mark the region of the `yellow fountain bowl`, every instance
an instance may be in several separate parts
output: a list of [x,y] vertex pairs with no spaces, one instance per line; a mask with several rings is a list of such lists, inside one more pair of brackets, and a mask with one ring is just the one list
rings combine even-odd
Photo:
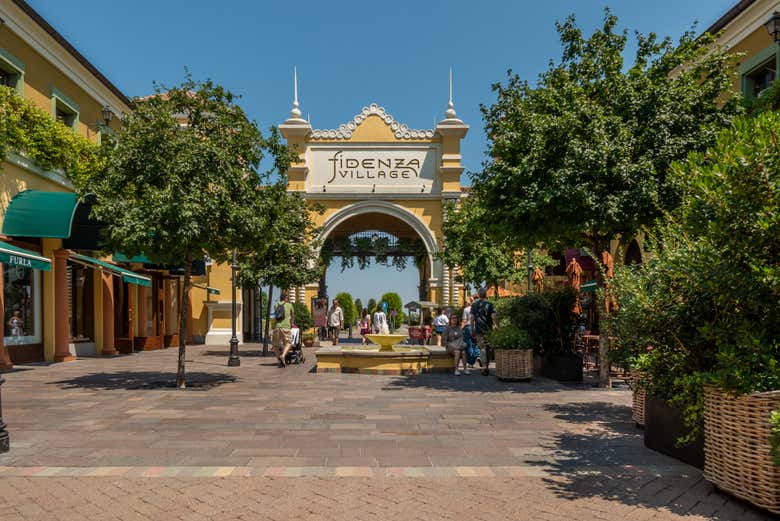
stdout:
[[406,335],[392,334],[370,334],[365,336],[374,343],[383,347],[387,347],[400,343],[408,337]]

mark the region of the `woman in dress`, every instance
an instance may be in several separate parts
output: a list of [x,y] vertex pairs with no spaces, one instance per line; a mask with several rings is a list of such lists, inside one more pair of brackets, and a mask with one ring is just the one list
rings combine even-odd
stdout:
[[380,303],[376,308],[376,310],[373,316],[373,326],[375,334],[385,334],[389,333],[389,328],[388,328],[386,315],[383,310]]
[[458,365],[462,362],[463,367],[463,374],[470,375],[467,363],[465,352],[466,348],[466,344],[463,330],[460,326],[460,322],[457,315],[454,312],[449,318],[449,323],[445,328],[441,337],[444,345],[448,353],[454,357],[454,376],[462,375]]
[[362,344],[366,345],[368,341],[365,336],[371,332],[371,317],[367,308],[363,308],[361,313],[360,332],[362,339]]

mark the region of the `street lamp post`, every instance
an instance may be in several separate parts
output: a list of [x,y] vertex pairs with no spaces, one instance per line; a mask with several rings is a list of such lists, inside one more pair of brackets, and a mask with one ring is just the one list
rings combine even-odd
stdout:
[[234,248],[233,252],[231,269],[232,273],[232,306],[231,311],[232,335],[229,343],[230,345],[230,353],[228,362],[228,366],[240,366],[240,360],[238,350],[238,346],[239,342],[237,336],[237,307],[236,288],[237,284],[236,280],[236,276],[238,268],[237,261],[237,253]]
[[530,248],[528,249],[527,258],[528,281],[528,294],[532,293],[532,276],[533,270],[532,253]]
[[[10,447],[9,436],[6,425],[2,417],[2,400],[0,394],[0,453],[8,452]],[[5,381],[4,376],[0,375],[0,389]]]

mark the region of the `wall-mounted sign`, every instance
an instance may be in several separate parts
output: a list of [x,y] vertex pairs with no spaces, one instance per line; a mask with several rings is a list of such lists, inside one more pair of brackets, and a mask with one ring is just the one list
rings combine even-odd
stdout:
[[308,150],[308,192],[353,193],[357,192],[374,193],[430,193],[435,190],[438,150],[438,146],[369,146],[357,147],[325,145],[321,146],[310,146]]

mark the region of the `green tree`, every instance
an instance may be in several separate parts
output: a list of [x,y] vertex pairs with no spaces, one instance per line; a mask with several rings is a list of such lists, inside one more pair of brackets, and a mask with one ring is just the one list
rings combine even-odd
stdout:
[[370,298],[368,302],[367,308],[370,314],[372,314],[376,311],[376,307],[377,305],[375,299],[371,298]]
[[[387,313],[388,323],[393,323],[396,325],[402,324],[404,320],[403,305],[401,298],[396,292],[389,292],[382,295],[379,301],[380,306],[382,302],[387,302]],[[392,311],[396,312],[395,320],[392,317]]]
[[780,390],[780,257],[780,114],[770,112],[755,118],[738,118],[730,129],[722,132],[713,148],[703,153],[695,153],[672,169],[672,174],[684,189],[683,203],[659,233],[656,250],[650,260],[639,268],[624,268],[617,271],[613,285],[620,307],[610,319],[610,328],[617,333],[616,359],[628,365],[638,366],[648,375],[649,391],[684,408],[689,426],[699,429],[703,421],[703,384],[710,383],[732,393]]
[[[679,185],[669,175],[670,165],[693,151],[705,150],[739,110],[737,98],[729,98],[732,81],[732,56],[716,47],[712,36],[686,32],[676,45],[668,38],[660,39],[654,34],[636,34],[636,52],[632,64],[626,66],[623,57],[628,39],[626,31],[617,31],[617,18],[606,10],[603,26],[586,39],[572,17],[557,25],[563,49],[561,60],[542,73],[534,87],[510,71],[507,83],[494,85],[498,100],[482,110],[489,142],[489,158],[483,170],[475,175],[474,190],[488,214],[491,231],[499,239],[521,246],[537,244],[552,250],[570,246],[588,246],[597,253],[605,249],[610,239],[634,236],[680,203]],[[602,331],[601,354],[606,355],[606,333]],[[602,385],[608,382],[604,363]]]
[[[276,159],[274,169],[280,177],[279,181],[256,192],[250,218],[258,221],[257,232],[243,237],[239,254],[239,283],[244,287],[268,286],[270,296],[274,287],[285,289],[309,283],[320,278],[323,267],[316,262],[315,245],[311,239],[317,232],[312,219],[312,212],[321,211],[320,207],[308,205],[300,194],[287,191],[285,174],[291,160],[290,151],[279,144],[278,135],[273,128],[270,140]],[[263,349],[266,353],[270,323],[266,320]],[[273,298],[267,298],[266,316],[270,314]]]
[[[154,262],[162,264],[183,264],[185,269],[182,309],[187,309],[192,262],[206,255],[219,261],[226,261],[233,247],[248,233],[255,222],[245,210],[253,206],[258,180],[256,169],[263,155],[264,140],[256,126],[248,120],[231,93],[210,81],[196,82],[188,75],[182,84],[164,92],[156,85],[156,95],[135,103],[132,111],[124,117],[115,148],[111,151],[105,172],[85,180],[83,190],[92,192],[98,197],[92,213],[106,225],[104,235],[109,249],[131,255],[143,253]],[[182,312],[179,325],[180,340],[176,384],[179,388],[185,387],[185,345],[187,314]]]
[[486,212],[475,197],[469,197],[457,205],[448,205],[445,209],[445,216],[442,228],[446,243],[439,256],[448,266],[457,266],[461,269],[458,277],[462,282],[479,286],[483,284],[495,287],[503,280],[516,281],[521,280],[526,269],[516,251],[505,241],[497,241],[486,233],[483,221],[486,217]]
[[475,190],[490,214],[493,229],[512,242],[522,245],[542,243],[564,247],[583,243],[597,250],[608,240],[620,235],[631,236],[680,203],[677,184],[668,180],[671,162],[684,159],[690,151],[705,150],[737,111],[736,97],[721,105],[720,100],[731,91],[731,56],[712,46],[713,38],[687,32],[675,46],[669,38],[660,40],[655,34],[637,35],[635,62],[626,69],[623,57],[627,40],[626,32],[616,32],[617,18],[607,10],[602,28],[585,40],[573,17],[557,25],[563,49],[561,61],[540,76],[534,88],[510,71],[507,85],[496,84],[497,102],[482,109],[490,142],[489,159],[483,171],[476,174]]
[[364,307],[360,298],[356,298],[354,302],[357,315],[357,316],[362,318],[361,314]]
[[351,336],[351,330],[356,318],[355,306],[351,294],[347,292],[340,292],[335,297],[342,308],[344,315],[344,323],[349,330]]

